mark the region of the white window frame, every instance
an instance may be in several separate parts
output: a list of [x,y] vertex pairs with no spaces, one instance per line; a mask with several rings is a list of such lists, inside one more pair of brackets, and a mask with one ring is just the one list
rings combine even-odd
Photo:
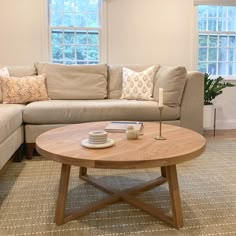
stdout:
[[[195,22],[194,20],[195,30],[195,34],[196,36],[194,42],[195,47],[194,48],[195,53],[194,61],[193,61],[195,69],[198,69],[198,59],[199,53],[198,55],[199,36],[200,32],[198,30],[198,5],[204,5],[223,6],[236,6],[236,1],[234,0],[223,0],[225,1],[219,0],[194,0],[195,9],[194,13],[195,17],[194,16]],[[236,35],[236,32],[232,31],[234,32],[226,31],[227,32],[219,31],[221,32],[213,31],[208,31],[204,33],[209,36],[210,35],[217,35],[219,38],[219,35],[226,35],[228,36],[232,34]],[[234,75],[223,75],[221,76],[227,80],[236,80],[236,74]],[[227,59],[226,63],[230,63],[232,62],[227,60],[229,59]],[[218,75],[214,76],[212,77],[218,77]],[[217,50],[219,46],[220,45],[217,45]],[[227,49],[228,47],[230,45],[227,45]],[[209,46],[208,44],[207,49]],[[218,61],[215,62],[218,63]],[[218,54],[218,49],[217,52]]]
[[[98,63],[107,63],[107,4],[105,0],[100,0],[100,12],[99,17],[100,27],[96,28],[76,27],[66,27],[62,26],[62,27],[51,26],[50,17],[50,1],[46,0],[47,4],[47,8],[48,16],[47,20],[48,22],[48,57],[50,62],[54,61],[53,60],[52,55],[52,48],[51,35],[52,29],[62,29],[64,33],[64,30],[71,30],[75,31],[79,30],[86,31],[90,31],[97,30],[99,35],[99,59]],[[64,51],[63,53],[63,62],[65,62],[66,61],[64,57]],[[75,44],[70,44],[73,45],[77,45]],[[64,34],[63,32],[63,36],[64,38]],[[76,50],[75,53],[76,54]],[[75,56],[76,59],[76,55]]]

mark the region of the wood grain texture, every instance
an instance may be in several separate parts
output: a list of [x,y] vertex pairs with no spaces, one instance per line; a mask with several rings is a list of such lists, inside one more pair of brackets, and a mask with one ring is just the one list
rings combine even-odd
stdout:
[[108,137],[115,140],[115,145],[109,148],[103,149],[89,149],[81,146],[81,140],[88,138],[88,132],[96,130],[103,130],[109,122],[92,122],[66,126],[48,131],[40,135],[36,141],[36,148],[39,153],[44,156],[55,161],[66,164],[80,166],[90,168],[109,168],[114,169],[137,168],[145,168],[165,166],[176,164],[193,159],[199,155],[204,151],[206,142],[205,138],[199,134],[191,130],[175,126],[167,125],[163,125],[162,132],[167,139],[168,140],[160,141],[154,139],[158,133],[159,126],[158,123],[145,122],[142,132],[145,134],[137,140],[127,140],[124,133],[109,133]]

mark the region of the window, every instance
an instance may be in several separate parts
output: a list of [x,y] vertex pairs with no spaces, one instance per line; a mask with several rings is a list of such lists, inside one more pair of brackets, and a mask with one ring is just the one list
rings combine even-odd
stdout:
[[97,64],[100,60],[100,24],[101,0],[49,0],[49,27],[50,49],[51,61],[55,63],[72,64]]
[[199,5],[198,8],[198,70],[204,73],[205,72],[209,73],[213,75],[221,75],[229,78],[234,76],[236,77],[236,6],[221,6],[203,5]]

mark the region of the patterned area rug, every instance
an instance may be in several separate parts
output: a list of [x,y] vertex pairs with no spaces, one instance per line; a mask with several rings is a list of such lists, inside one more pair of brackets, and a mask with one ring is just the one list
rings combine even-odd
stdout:
[[[228,140],[216,140],[208,140],[207,148],[204,154],[192,161],[178,165],[178,172],[184,219],[184,227],[180,230],[174,229],[143,212],[127,204],[122,203],[113,205],[79,219],[60,226],[54,224],[55,203],[57,195],[60,169],[60,164],[37,156],[31,161],[24,161],[20,163],[11,163],[0,176],[0,236],[47,235],[105,236],[128,235],[161,235],[165,236],[174,235],[204,235],[208,236],[219,235],[236,235],[236,142]],[[111,170],[89,169],[89,173],[118,188],[122,188],[138,184],[154,178],[160,174],[159,168],[142,170]],[[78,168],[74,167],[71,174],[67,209],[78,208],[82,205],[104,197],[104,193],[78,179]],[[170,200],[168,196],[168,188],[166,184],[148,192],[142,193],[138,197],[146,202],[162,208],[169,213]]]

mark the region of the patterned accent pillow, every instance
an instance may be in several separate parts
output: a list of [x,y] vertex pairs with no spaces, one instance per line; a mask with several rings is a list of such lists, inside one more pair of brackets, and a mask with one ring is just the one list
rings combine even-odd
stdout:
[[153,90],[153,81],[157,70],[157,66],[153,66],[141,72],[136,72],[127,68],[123,67],[123,74],[122,93],[121,97],[122,99],[143,100],[153,100],[152,96]]
[[47,100],[49,99],[47,94],[45,76],[43,73],[43,75],[33,76],[27,76],[19,78],[17,77],[0,77],[1,84],[3,97],[3,103],[20,104],[28,103],[29,102]]
[[8,67],[2,67],[4,68],[0,68],[0,76],[7,77],[9,77],[9,72],[7,68]]

